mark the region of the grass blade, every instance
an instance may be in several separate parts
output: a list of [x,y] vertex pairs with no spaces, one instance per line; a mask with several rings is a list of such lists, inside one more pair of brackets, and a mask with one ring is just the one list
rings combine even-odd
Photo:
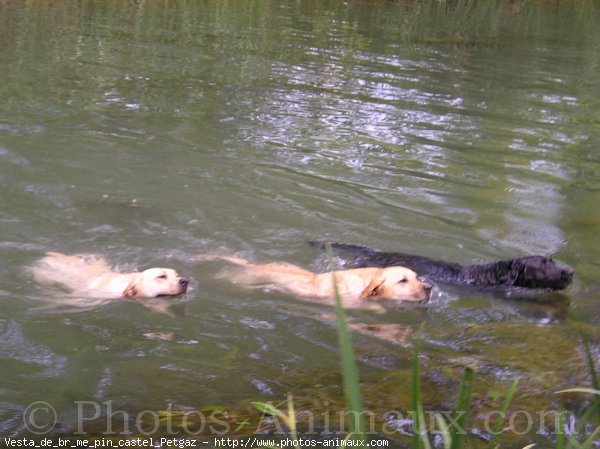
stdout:
[[431,443],[430,443],[428,431],[425,424],[424,412],[423,409],[422,404],[419,403],[417,409],[418,407],[417,413],[419,426],[418,429],[418,434],[420,437],[420,441],[422,441],[424,449],[431,449]]
[[589,394],[600,395],[600,390],[589,388],[570,388],[572,389],[568,389],[557,391],[556,394],[565,393],[585,393]]
[[565,425],[564,410],[561,406],[561,408],[559,412],[559,429],[557,429],[556,449],[565,449]]
[[[592,415],[596,412],[596,408],[593,406],[588,408],[578,421],[578,422],[574,430],[574,434],[570,436],[569,435],[567,448],[568,447],[574,446],[581,447],[577,441],[577,437],[583,432],[585,428],[592,419]],[[572,388],[572,389],[559,390],[556,394],[567,393],[580,393],[598,395],[600,398],[600,391],[598,390],[587,388]],[[561,416],[565,413],[561,410]]]
[[501,427],[506,417],[506,414],[511,403],[514,395],[516,391],[518,383],[518,379],[513,382],[513,383],[503,403],[501,411],[501,418],[496,422],[492,431],[492,437],[491,441],[495,442],[497,436],[500,432]]
[[277,416],[281,417],[282,415],[280,411],[272,404],[271,403],[257,402],[251,402],[252,405],[261,413],[265,415],[272,416]]
[[[346,319],[346,316],[339,293],[335,278],[332,274],[332,279],[334,291],[337,321],[338,341],[339,341],[343,383],[347,411],[350,415],[349,423],[349,427],[352,439],[357,441],[362,440],[368,446],[360,389],[358,370],[356,362],[350,334]],[[331,244],[326,243],[326,251],[328,256],[331,271],[335,271],[333,264],[333,257]]]
[[461,449],[463,446],[462,442],[466,433],[466,428],[470,406],[474,375],[474,369],[467,365],[463,380],[460,387],[456,410],[458,417],[454,422],[451,433],[452,443],[451,449]]
[[592,448],[594,444],[598,441],[598,435],[600,432],[600,426],[598,426],[592,433],[589,437],[583,444],[581,447],[584,449],[588,449]]
[[421,434],[422,430],[421,415],[418,410],[422,409],[420,394],[420,363],[419,359],[420,355],[420,346],[421,340],[419,335],[415,342],[415,347],[412,371],[412,384],[411,399],[413,414],[413,449],[422,449],[423,445],[422,442],[422,438],[427,436]]
[[299,447],[299,442],[297,432],[297,427],[295,409],[293,401],[293,395],[290,393],[288,393],[288,425],[290,430],[290,434],[294,443],[294,447],[297,448]]
[[[593,355],[592,354],[588,339],[580,324],[579,331],[587,361],[589,370],[591,376],[593,388],[597,391],[600,390],[600,380]],[[600,416],[600,396],[594,400],[595,408],[597,412],[597,416]]]
[[449,426],[446,422],[443,417],[440,413],[435,413],[435,419],[441,435],[443,443],[443,447],[446,449],[450,448],[452,444],[451,435],[450,436]]

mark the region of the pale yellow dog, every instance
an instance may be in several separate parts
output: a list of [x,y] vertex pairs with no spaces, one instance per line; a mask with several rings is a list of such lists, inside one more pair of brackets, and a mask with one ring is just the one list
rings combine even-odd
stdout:
[[151,268],[141,272],[121,273],[112,270],[103,258],[93,255],[68,255],[55,252],[49,252],[30,267],[34,279],[41,284],[58,286],[74,295],[89,298],[104,298],[108,299],[125,298],[147,298],[183,295],[187,290],[188,280],[179,276],[176,271],[166,268]]
[[399,266],[383,268],[360,268],[317,274],[288,263],[253,264],[243,259],[233,257],[210,255],[200,255],[193,259],[197,261],[223,260],[242,268],[236,272],[223,274],[218,277],[227,278],[230,282],[250,287],[262,287],[307,299],[309,298],[325,300],[331,303],[334,298],[333,277],[344,306],[350,308],[368,307],[368,301],[378,301],[385,300],[423,302],[429,299],[432,286],[418,279],[415,272],[407,268]]

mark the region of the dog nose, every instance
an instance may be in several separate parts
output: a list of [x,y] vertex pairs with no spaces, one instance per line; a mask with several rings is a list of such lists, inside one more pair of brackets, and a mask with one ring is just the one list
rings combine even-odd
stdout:
[[189,283],[189,280],[185,278],[181,278],[179,281],[179,284],[183,286],[183,287],[187,287]]
[[563,286],[563,288],[565,288],[570,284],[571,284],[573,277],[573,271],[571,270],[568,271],[566,270],[561,273],[560,280]]

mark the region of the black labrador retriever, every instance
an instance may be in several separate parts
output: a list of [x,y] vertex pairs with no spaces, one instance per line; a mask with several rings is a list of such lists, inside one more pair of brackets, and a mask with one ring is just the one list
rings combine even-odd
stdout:
[[[343,256],[347,268],[371,267],[382,267],[400,265],[411,269],[419,275],[428,276],[433,280],[445,283],[477,286],[482,287],[518,287],[532,289],[562,290],[569,286],[573,277],[573,269],[558,267],[552,259],[542,256],[530,256],[482,264],[464,266],[460,264],[436,260],[424,257],[393,252],[384,252],[360,246],[334,243],[332,249],[335,255]],[[309,242],[312,246],[324,248],[326,244],[318,242]]]

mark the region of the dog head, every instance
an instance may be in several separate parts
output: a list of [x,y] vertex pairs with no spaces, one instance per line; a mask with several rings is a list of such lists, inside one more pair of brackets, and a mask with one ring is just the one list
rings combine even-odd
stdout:
[[379,298],[384,299],[404,301],[412,301],[419,302],[428,300],[430,296],[432,285],[419,280],[416,273],[408,268],[396,266],[379,269],[375,273],[369,284],[360,295],[361,299]]
[[517,259],[511,260],[511,278],[514,279],[512,285],[520,287],[531,288],[537,288],[557,290],[562,290],[569,286],[572,281],[573,275],[573,271],[569,269],[559,267],[552,259],[541,256],[530,256]]
[[179,276],[175,270],[163,268],[151,268],[138,273],[136,273],[124,292],[124,297],[148,297],[177,296],[186,293],[189,281]]

